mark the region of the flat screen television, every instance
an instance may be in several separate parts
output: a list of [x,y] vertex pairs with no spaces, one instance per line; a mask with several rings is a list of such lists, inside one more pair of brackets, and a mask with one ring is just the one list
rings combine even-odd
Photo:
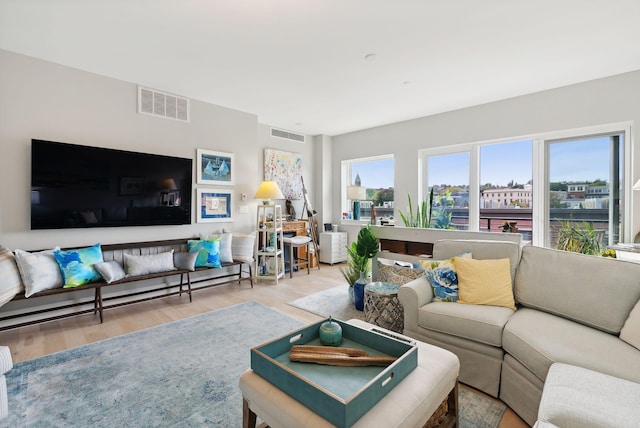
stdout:
[[33,139],[31,155],[31,229],[52,229],[191,224],[192,179],[192,159],[95,147]]

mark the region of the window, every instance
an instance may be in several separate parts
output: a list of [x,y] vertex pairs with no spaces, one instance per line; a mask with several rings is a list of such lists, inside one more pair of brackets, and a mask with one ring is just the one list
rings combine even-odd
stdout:
[[355,185],[359,179],[359,185],[364,188],[365,199],[360,202],[360,220],[369,220],[371,216],[371,207],[375,206],[376,221],[380,223],[393,222],[394,206],[394,160],[393,155],[378,156],[342,161],[342,220],[354,219],[353,201],[347,198],[347,187]]
[[604,246],[622,242],[633,242],[631,208],[628,202],[631,198],[631,157],[623,141],[630,131],[630,123],[622,123],[544,134],[506,141],[467,144],[453,147],[421,150],[419,156],[423,160],[422,183],[441,191],[444,174],[445,189],[454,187],[465,190],[468,204],[463,212],[456,201],[451,209],[451,224],[457,228],[496,232],[517,229],[526,241],[531,241],[534,245],[554,247],[557,239],[556,230],[560,221],[585,222],[599,230]]
[[623,192],[624,134],[615,133],[608,135],[556,140],[548,142],[549,163],[548,174],[548,196],[549,204],[547,232],[545,242],[547,246],[554,247],[557,243],[558,230],[565,221],[578,226],[591,227],[603,245],[612,245],[620,241],[623,224],[621,212],[624,200],[621,196]]
[[427,188],[434,193],[431,227],[445,229],[469,229],[469,201],[470,153],[459,153],[428,156],[426,161],[427,179]]

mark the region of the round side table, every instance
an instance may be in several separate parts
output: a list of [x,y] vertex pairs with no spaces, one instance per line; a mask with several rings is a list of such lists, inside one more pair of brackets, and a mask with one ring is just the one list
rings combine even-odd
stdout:
[[398,291],[401,285],[387,282],[373,282],[366,285],[365,291],[364,313],[366,322],[400,333],[402,333],[404,327],[403,308],[398,298]]

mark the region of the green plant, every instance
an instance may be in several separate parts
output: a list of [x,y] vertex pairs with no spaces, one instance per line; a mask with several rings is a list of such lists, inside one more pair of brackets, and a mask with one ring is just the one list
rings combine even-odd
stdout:
[[408,206],[409,210],[406,216],[402,211],[398,211],[401,218],[406,227],[426,228],[430,227],[432,215],[434,193],[432,188],[430,192],[429,201],[424,200],[414,214],[412,202],[410,194],[408,194]]
[[379,246],[377,238],[371,230],[369,226],[361,229],[356,240],[347,246],[348,260],[348,264],[346,268],[341,269],[342,274],[351,287],[360,276],[360,272],[364,272],[365,276],[368,276],[370,272],[370,260],[377,254]]
[[600,251],[603,232],[595,230],[592,225],[584,221],[580,223],[574,223],[567,220],[565,221],[560,221],[560,227],[558,231],[558,241],[556,245],[556,249],[572,252],[593,255],[598,255]]

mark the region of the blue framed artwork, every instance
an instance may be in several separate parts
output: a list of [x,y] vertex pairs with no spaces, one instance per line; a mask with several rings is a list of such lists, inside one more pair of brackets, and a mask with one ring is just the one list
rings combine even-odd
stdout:
[[220,190],[201,188],[197,188],[196,206],[197,220],[198,223],[214,222],[229,222],[233,221],[232,216],[232,195],[230,191]]
[[234,154],[201,149],[197,149],[197,184],[227,185],[234,185],[234,174],[235,166],[233,160]]

